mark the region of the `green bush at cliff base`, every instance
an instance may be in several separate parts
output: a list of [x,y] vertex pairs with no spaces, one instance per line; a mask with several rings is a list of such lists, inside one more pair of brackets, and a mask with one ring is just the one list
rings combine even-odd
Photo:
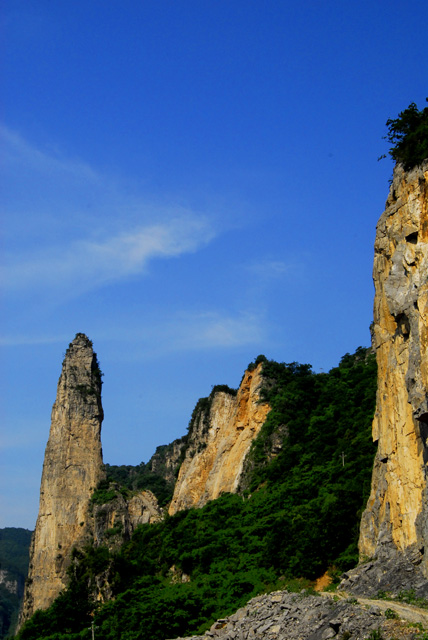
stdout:
[[[345,355],[339,366],[326,373],[314,374],[309,365],[285,364],[264,360],[264,396],[273,408],[251,450],[243,481],[248,489],[241,494],[227,494],[201,508],[180,512],[157,524],[140,526],[118,553],[90,547],[75,555],[70,573],[70,586],[51,607],[30,620],[19,635],[20,640],[54,639],[69,631],[68,639],[90,638],[89,614],[93,608],[97,636],[106,640],[161,640],[203,631],[217,618],[230,614],[257,593],[278,588],[293,576],[314,579],[331,565],[344,570],[356,563],[359,520],[369,492],[374,450],[371,435],[371,422],[375,406],[376,368],[374,356],[361,347],[354,355]],[[97,574],[107,571],[114,598],[97,608],[91,600]]]
[[428,158],[428,106],[420,111],[415,103],[411,103],[408,108],[399,113],[397,119],[388,119],[386,123],[388,130],[386,138],[393,145],[388,152],[394,160],[403,164],[405,170],[409,170],[418,165]]

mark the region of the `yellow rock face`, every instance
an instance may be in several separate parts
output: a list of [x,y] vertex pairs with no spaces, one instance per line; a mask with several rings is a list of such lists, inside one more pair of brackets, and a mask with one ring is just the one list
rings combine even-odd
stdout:
[[92,349],[92,343],[82,334],[78,334],[67,351],[58,385],[56,401],[53,407],[50,434],[46,449],[41,484],[39,514],[31,545],[29,573],[20,620],[20,624],[30,617],[35,610],[47,608],[66,585],[66,572],[72,548],[84,540],[88,533],[88,510],[93,490],[104,476],[100,436],[103,413],[101,402],[101,382],[96,357]]
[[236,492],[242,471],[244,460],[253,440],[260,430],[270,409],[268,404],[259,402],[259,395],[262,381],[261,374],[262,363],[251,372],[247,371],[236,396],[223,391],[215,392],[208,415],[203,412],[199,415],[194,429],[191,435],[186,457],[181,466],[169,511],[171,515],[183,509],[200,506],[226,492]]
[[[373,276],[375,285],[374,318],[374,345],[377,353],[378,373],[377,405],[373,426],[373,438],[379,442],[374,468],[371,494],[362,519],[360,535],[360,553],[362,557],[372,557],[382,552],[382,547],[392,544],[401,551],[411,548],[422,551],[428,542],[426,493],[427,489],[426,477],[428,456],[428,256],[428,162],[406,173],[400,165],[396,167],[385,211],[379,221],[377,228]],[[420,565],[426,575],[426,560]]]

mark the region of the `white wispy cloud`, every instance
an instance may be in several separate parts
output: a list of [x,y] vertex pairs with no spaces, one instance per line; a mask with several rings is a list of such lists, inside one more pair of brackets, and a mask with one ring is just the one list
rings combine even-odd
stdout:
[[36,291],[48,294],[62,288],[62,295],[69,298],[99,286],[138,274],[143,274],[151,260],[173,258],[199,249],[212,240],[216,234],[212,224],[205,215],[173,201],[166,203],[156,203],[142,193],[130,191],[110,176],[104,175],[86,163],[48,148],[40,148],[24,139],[20,134],[0,125],[0,142],[2,149],[2,165],[7,187],[3,195],[4,240],[6,249],[3,253],[0,274],[3,290],[11,292]]
[[287,262],[280,260],[267,259],[251,263],[246,267],[249,272],[260,279],[268,281],[289,275],[297,269],[297,265],[293,262]]
[[62,155],[59,151],[52,148],[41,149],[32,144],[17,132],[1,124],[0,125],[0,139],[2,151],[3,170],[10,172],[20,171],[24,168],[30,169],[34,172],[52,175],[61,173],[80,180],[84,179],[93,183],[98,183],[102,182],[102,176],[98,173],[89,165],[77,159],[68,158]]
[[161,223],[137,228],[97,241],[85,239],[58,247],[51,247],[22,256],[17,254],[6,256],[6,265],[0,270],[4,288],[10,290],[58,288],[73,290],[77,293],[143,272],[151,260],[158,258],[173,258],[199,249],[214,237],[214,232],[207,219],[190,214]]
[[231,313],[217,311],[208,311],[193,314],[189,313],[182,313],[177,317],[173,327],[164,327],[165,338],[169,335],[170,346],[175,349],[192,349],[226,347],[235,347],[260,342],[264,334],[262,319],[259,314],[247,312]]
[[36,335],[12,334],[0,336],[0,347],[34,346],[39,345],[43,345],[63,343],[65,344],[69,336],[58,336]]
[[264,316],[261,312],[207,309],[195,311],[179,311],[169,314],[168,321],[160,317],[151,317],[150,321],[140,318],[137,327],[130,318],[121,324],[123,331],[118,335],[114,328],[104,327],[104,333],[100,335],[119,360],[146,360],[162,356],[184,352],[237,348],[250,345],[262,345],[267,340],[267,326]]

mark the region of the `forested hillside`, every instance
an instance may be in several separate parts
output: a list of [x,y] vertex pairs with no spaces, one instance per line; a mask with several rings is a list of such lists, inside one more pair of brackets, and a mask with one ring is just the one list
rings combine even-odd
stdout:
[[23,592],[23,588],[28,569],[29,557],[29,549],[32,531],[20,528],[5,528],[0,530],[0,638],[5,637],[10,629],[13,628],[17,620],[18,611]]
[[[376,359],[367,349],[359,348],[354,355],[345,355],[339,365],[328,373],[314,373],[309,365],[281,364],[259,357],[256,362],[264,361],[264,387],[262,395],[272,409],[247,458],[240,493],[224,495],[202,508],[179,512],[157,524],[141,525],[117,553],[104,547],[89,547],[74,554],[69,587],[47,611],[38,611],[17,636],[22,640],[90,638],[92,622],[98,637],[108,640],[163,640],[205,629],[217,618],[230,613],[258,593],[280,586],[293,579],[313,580],[329,569],[335,575],[357,563],[358,522],[368,496],[375,448],[371,436],[371,424],[375,405],[376,383]],[[95,601],[101,585],[108,586],[113,597],[103,604]]]

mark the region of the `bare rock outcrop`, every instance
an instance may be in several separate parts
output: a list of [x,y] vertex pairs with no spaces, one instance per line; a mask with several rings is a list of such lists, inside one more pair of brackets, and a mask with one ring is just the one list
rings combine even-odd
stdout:
[[73,547],[83,543],[89,534],[89,513],[91,495],[104,475],[100,435],[103,416],[101,400],[101,374],[96,355],[93,350],[91,341],[80,332],[70,344],[66,352],[58,384],[56,401],[53,406],[50,433],[46,449],[41,484],[39,513],[31,544],[29,573],[26,585],[23,606],[20,617],[20,625],[29,618],[35,610],[47,608],[66,585],[66,571],[70,561],[70,553]]
[[[414,629],[399,615],[392,619],[385,617],[381,607],[367,600],[363,606],[354,597],[336,602],[333,598],[310,595],[303,592],[298,594],[285,591],[277,591],[269,594],[257,596],[232,615],[218,620],[203,635],[191,636],[192,640],[280,640],[323,640],[351,638],[355,640],[365,640],[369,637],[392,638],[399,640],[413,640],[415,636]],[[415,613],[405,611],[408,620],[414,620]],[[178,638],[175,640],[191,640],[190,638]],[[426,617],[422,617],[423,622],[426,623]]]
[[155,452],[149,461],[147,465],[153,473],[163,477],[170,486],[174,486],[176,481],[178,470],[181,464],[183,456],[183,452],[186,446],[186,437],[182,437],[167,445],[162,445],[157,447]]
[[242,472],[244,461],[252,442],[260,430],[270,409],[269,405],[260,401],[260,392],[262,384],[262,362],[255,369],[246,371],[237,394],[229,390],[214,390],[210,396],[193,417],[189,432],[185,459],[181,465],[169,511],[171,515],[183,509],[202,506],[211,500],[226,492],[236,492]]
[[150,491],[146,490],[125,497],[119,490],[117,484],[114,488],[116,496],[112,499],[105,503],[92,503],[93,529],[93,538],[95,546],[102,544],[112,548],[118,548],[125,541],[130,539],[135,528],[141,524],[152,524],[160,521],[163,513],[154,494]]
[[[361,560],[370,559],[370,565],[351,573],[354,591],[364,582],[366,591],[369,586],[394,590],[396,585],[407,573],[412,587],[425,591],[428,574],[428,509],[427,496],[428,428],[428,160],[406,173],[401,165],[396,166],[385,210],[377,226],[373,275],[375,288],[373,339],[377,357],[378,373],[377,405],[373,425],[373,439],[379,443],[373,473],[371,494],[361,521],[359,548]],[[398,577],[397,567],[404,563],[405,567]]]

